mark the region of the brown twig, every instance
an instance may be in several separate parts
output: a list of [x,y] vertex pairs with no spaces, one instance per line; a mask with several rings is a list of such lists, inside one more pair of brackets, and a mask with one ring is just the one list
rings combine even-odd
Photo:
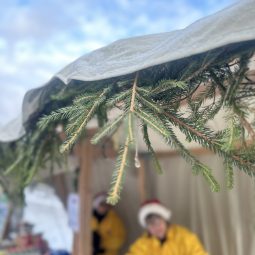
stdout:
[[[198,136],[206,141],[212,145],[215,146],[219,147],[220,145],[215,141],[213,141],[210,139],[204,134],[200,132],[191,126],[184,122],[179,119],[173,115],[167,112],[164,112],[165,115],[174,122],[178,124],[180,126],[184,127],[190,131],[194,134]],[[252,169],[253,168],[253,164],[243,159],[236,155],[228,155],[233,159],[243,165],[245,165]]]
[[255,133],[251,125],[244,117],[240,116],[239,117],[240,121],[243,126],[247,131],[248,133],[251,137],[254,142],[255,140]]
[[135,100],[136,89],[137,85],[138,75],[139,74],[137,71],[133,85],[132,91],[132,95],[130,109],[131,112],[134,112]]

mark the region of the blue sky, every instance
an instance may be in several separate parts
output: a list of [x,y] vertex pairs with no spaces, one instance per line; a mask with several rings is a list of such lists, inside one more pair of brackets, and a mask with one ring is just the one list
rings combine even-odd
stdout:
[[56,72],[81,55],[121,38],[145,34],[164,32],[183,28],[200,18],[213,13],[231,4],[233,0],[158,0],[152,1],[144,0],[40,0],[0,0],[0,90],[0,126],[20,114],[23,95],[28,89],[39,86],[48,81]]

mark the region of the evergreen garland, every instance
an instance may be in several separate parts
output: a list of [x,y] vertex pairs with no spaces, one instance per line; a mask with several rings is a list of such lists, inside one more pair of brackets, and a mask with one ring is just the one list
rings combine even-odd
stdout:
[[[212,191],[219,191],[220,187],[213,175],[212,170],[201,162],[189,152],[177,137],[173,127],[178,128],[186,137],[187,142],[195,141],[205,148],[213,151],[224,159],[227,188],[233,188],[233,167],[235,166],[244,171],[251,176],[255,176],[254,163],[255,142],[254,121],[248,120],[254,108],[255,90],[255,82],[249,79],[247,75],[249,62],[254,51],[243,52],[220,59],[215,55],[209,53],[200,58],[194,59],[192,63],[174,72],[174,67],[170,64],[161,65],[151,68],[123,77],[109,80],[108,83],[100,82],[87,86],[79,86],[79,91],[75,94],[75,88],[68,93],[61,91],[61,97],[58,97],[58,104],[54,104],[46,114],[42,112],[35,121],[40,129],[35,128],[30,133],[30,142],[27,144],[23,142],[23,146],[27,146],[27,152],[21,154],[8,171],[20,170],[21,164],[24,169],[29,167],[30,171],[25,178],[25,183],[29,182],[43,162],[47,160],[46,155],[58,158],[59,154],[55,152],[54,156],[46,149],[52,139],[49,134],[55,133],[49,128],[61,122],[65,127],[67,139],[61,146],[61,152],[68,152],[84,133],[88,123],[92,118],[97,117],[99,129],[97,133],[92,137],[91,141],[94,145],[103,142],[105,138],[113,135],[123,122],[127,124],[127,130],[124,144],[120,147],[115,169],[113,174],[111,188],[109,192],[108,202],[115,205],[119,200],[130,152],[135,139],[133,132],[133,122],[136,117],[141,124],[141,131],[157,172],[161,173],[162,171],[149,137],[148,128],[159,134],[169,145],[178,150],[188,163],[192,165],[193,173],[202,175],[209,184]],[[223,130],[218,131],[210,129],[208,122],[214,118],[221,109],[227,113],[227,127]],[[118,109],[120,113],[114,120],[109,121],[107,115],[114,107]],[[35,129],[40,135],[40,139],[36,137]],[[34,158],[30,159],[33,152]],[[185,111],[183,105],[188,108]],[[53,144],[58,145],[59,141]],[[45,140],[42,138],[49,137]]]
[[38,130],[29,133],[20,140],[11,144],[0,144],[0,150],[4,153],[1,156],[2,160],[0,161],[1,167],[0,181],[5,180],[9,181],[11,185],[6,185],[7,183],[0,182],[7,194],[13,198],[18,197],[22,198],[22,192],[26,185],[33,181],[39,170],[47,168],[53,172],[54,164],[57,164],[60,168],[65,161],[65,157],[60,153],[59,148],[62,142],[58,134],[57,134],[55,125],[51,124],[42,130]]

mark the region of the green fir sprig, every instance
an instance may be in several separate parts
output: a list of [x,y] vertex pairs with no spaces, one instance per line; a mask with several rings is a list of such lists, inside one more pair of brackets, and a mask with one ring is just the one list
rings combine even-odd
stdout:
[[[207,166],[200,162],[185,146],[179,139],[175,132],[176,128],[185,135],[187,142],[195,141],[201,146],[214,152],[224,159],[227,188],[233,188],[234,166],[251,176],[255,176],[254,164],[255,138],[253,112],[255,108],[255,82],[248,77],[249,62],[253,54],[254,48],[227,55],[222,59],[220,54],[212,52],[194,58],[190,61],[184,61],[182,65],[167,63],[153,67],[125,76],[104,81],[93,82],[89,85],[84,86],[80,84],[78,93],[70,89],[69,94],[63,90],[57,99],[50,114],[49,108],[46,113],[41,112],[40,116],[32,120],[37,124],[28,132],[29,140],[28,144],[22,143],[22,148],[28,149],[26,153],[20,153],[15,162],[9,168],[8,172],[20,171],[20,167],[27,167],[32,170],[24,179],[26,184],[42,164],[42,159],[48,153],[44,150],[49,144],[47,138],[46,143],[42,143],[42,137],[48,137],[45,133],[53,131],[48,127],[61,123],[64,127],[66,139],[61,146],[61,152],[68,152],[85,134],[88,123],[97,116],[99,128],[97,132],[91,139],[92,144],[97,144],[103,141],[106,137],[110,137],[121,127],[123,122],[127,123],[124,142],[120,147],[109,193],[108,202],[115,205],[119,200],[126,170],[135,139],[133,131],[133,122],[138,121],[142,126],[141,132],[157,172],[162,173],[161,167],[149,136],[148,128],[160,135],[168,145],[179,151],[181,156],[192,166],[193,173],[202,175],[213,191],[219,191],[220,187],[213,175],[213,171]],[[227,126],[220,130],[214,130],[209,126],[209,121],[214,119],[221,110],[227,114]],[[113,120],[108,118],[115,109],[119,113]],[[34,153],[33,162],[28,159]]]

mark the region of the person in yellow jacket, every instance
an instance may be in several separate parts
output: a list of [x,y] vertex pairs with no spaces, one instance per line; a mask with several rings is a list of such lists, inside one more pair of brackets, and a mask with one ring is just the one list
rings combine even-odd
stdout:
[[127,255],[208,255],[204,249],[197,236],[184,227],[178,225],[170,224],[171,212],[157,200],[151,200],[144,203],[141,208],[138,215],[141,226],[147,230],[131,247]]
[[93,201],[92,207],[93,207],[92,227],[93,235],[93,255],[118,255],[119,251],[122,246],[124,242],[126,237],[126,233],[123,222],[117,214],[106,202],[107,194],[103,192],[96,195]]

